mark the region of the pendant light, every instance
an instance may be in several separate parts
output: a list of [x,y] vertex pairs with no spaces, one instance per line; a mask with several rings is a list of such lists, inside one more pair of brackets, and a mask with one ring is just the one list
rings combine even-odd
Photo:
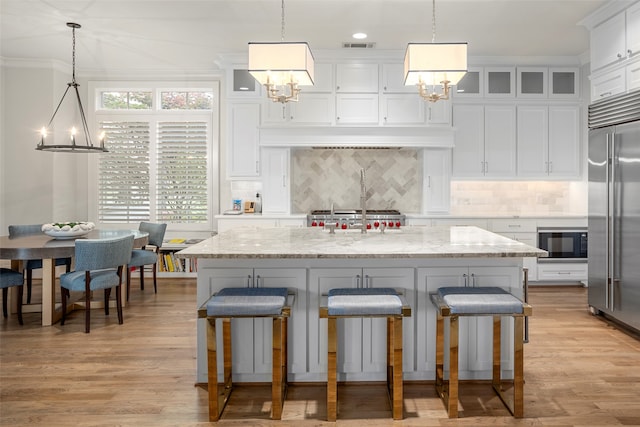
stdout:
[[[47,126],[41,128],[41,137],[40,141],[37,145],[36,150],[45,151],[83,153],[92,153],[109,152],[104,146],[104,133],[100,134],[100,146],[94,146],[89,132],[86,118],[78,89],[79,85],[76,81],[75,76],[75,30],[81,28],[80,24],[70,22],[65,24],[72,29],[72,80],[68,85]],[[47,144],[47,138],[55,132],[54,120],[67,95],[70,91],[75,93],[77,111],[81,122],[81,126],[72,126],[69,132],[69,144],[54,144]],[[82,142],[85,144],[79,144],[76,142]]]
[[[450,86],[457,84],[467,71],[467,43],[436,43],[436,33],[435,0],[432,0],[432,43],[409,43],[407,47],[404,62],[405,85],[416,85],[421,97],[431,102],[449,99]],[[442,93],[436,91],[438,86],[442,86]]]
[[265,87],[268,98],[275,102],[285,103],[290,101],[297,102],[300,90],[298,86],[314,85],[314,59],[307,42],[284,42],[285,28],[285,15],[284,0],[281,0],[281,41],[271,43],[249,42],[248,71],[257,81]]

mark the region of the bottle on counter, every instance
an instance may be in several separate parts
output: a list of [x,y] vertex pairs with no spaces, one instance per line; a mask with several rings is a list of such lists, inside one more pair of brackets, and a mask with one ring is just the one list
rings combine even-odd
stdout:
[[260,193],[259,192],[256,194],[256,198],[254,208],[254,213],[261,213],[262,211],[262,202]]

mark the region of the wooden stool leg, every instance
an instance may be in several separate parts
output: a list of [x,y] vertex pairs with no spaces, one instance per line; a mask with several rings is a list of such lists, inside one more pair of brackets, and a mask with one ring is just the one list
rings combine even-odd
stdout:
[[519,418],[523,417],[524,413],[523,409],[524,405],[524,397],[523,393],[524,379],[523,367],[524,365],[524,349],[523,345],[524,341],[523,330],[524,322],[522,316],[515,316],[514,319],[514,411],[513,415]]
[[402,366],[403,352],[403,321],[402,317],[396,317],[391,319],[391,323],[393,332],[392,334],[393,368],[393,384],[392,388],[393,394],[392,402],[393,418],[395,420],[403,420],[403,370]]
[[393,382],[392,384],[393,376],[393,326],[391,317],[387,317],[386,322],[386,377],[387,391],[390,398],[393,396]]
[[337,417],[337,319],[334,317],[328,317],[328,369],[327,392],[327,421],[336,421]]
[[446,400],[447,410],[450,418],[458,418],[458,369],[459,357],[458,353],[459,347],[459,316],[450,316],[449,357],[450,370],[449,377],[448,398]]
[[283,353],[283,344],[282,317],[273,317],[272,348],[272,412],[271,417],[275,420],[280,420],[282,415],[283,399],[282,391],[283,391],[282,365]]
[[501,388],[501,320],[501,316],[493,316],[493,363],[492,384],[495,389],[500,390]]
[[444,386],[444,319],[438,311],[437,315],[436,326],[436,377],[435,384],[438,395],[443,398],[445,393]]
[[224,318],[222,324],[223,322],[223,351],[224,375],[225,401],[225,405],[232,388],[232,350],[231,327],[231,318]]
[[208,389],[209,411],[209,421],[216,421],[219,419],[220,413],[218,402],[218,391],[217,368],[217,350],[216,339],[215,318],[209,318],[207,324],[207,351],[208,373]]

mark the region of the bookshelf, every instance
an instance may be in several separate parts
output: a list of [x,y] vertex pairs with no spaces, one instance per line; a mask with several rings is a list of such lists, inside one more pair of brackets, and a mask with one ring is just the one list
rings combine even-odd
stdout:
[[158,277],[195,277],[197,272],[197,259],[180,259],[175,256],[176,252],[186,248],[191,245],[201,242],[204,239],[192,238],[188,239],[182,238],[169,238],[164,240],[162,245],[158,251],[158,258],[157,269]]

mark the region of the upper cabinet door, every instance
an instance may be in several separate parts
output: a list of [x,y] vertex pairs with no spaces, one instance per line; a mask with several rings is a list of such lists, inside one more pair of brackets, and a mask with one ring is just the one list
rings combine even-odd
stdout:
[[418,93],[418,88],[414,85],[405,86],[404,81],[404,64],[400,63],[390,63],[388,64],[382,64],[382,91],[385,93]]
[[546,67],[518,67],[517,72],[517,97],[522,98],[545,98],[547,95],[547,85],[548,71]]
[[516,170],[516,107],[512,105],[486,105],[485,110],[485,156],[484,175],[487,177],[510,177],[515,176]]
[[341,93],[377,93],[379,85],[378,64],[362,63],[344,63],[336,65],[336,92]]
[[467,72],[453,89],[454,94],[451,98],[455,99],[459,98],[480,97],[484,96],[484,69],[481,67],[473,67],[469,66]]
[[485,97],[490,98],[511,98],[515,97],[515,67],[485,67],[485,80],[486,84],[485,89]]
[[315,63],[314,68],[314,86],[300,86],[301,93],[314,93],[318,92],[325,93],[332,93],[334,88],[333,71],[333,64],[325,63]]
[[622,12],[593,28],[591,32],[591,70],[593,71],[621,60],[625,58],[627,54],[625,50],[626,45],[625,36],[625,12]]
[[640,3],[636,3],[636,4],[628,8],[626,14],[626,27],[627,33],[626,37],[627,45],[627,57],[635,57],[636,55],[640,55]]
[[550,98],[579,98],[579,86],[580,80],[579,69],[574,67],[562,67],[560,68],[549,68],[549,88],[548,92]]

